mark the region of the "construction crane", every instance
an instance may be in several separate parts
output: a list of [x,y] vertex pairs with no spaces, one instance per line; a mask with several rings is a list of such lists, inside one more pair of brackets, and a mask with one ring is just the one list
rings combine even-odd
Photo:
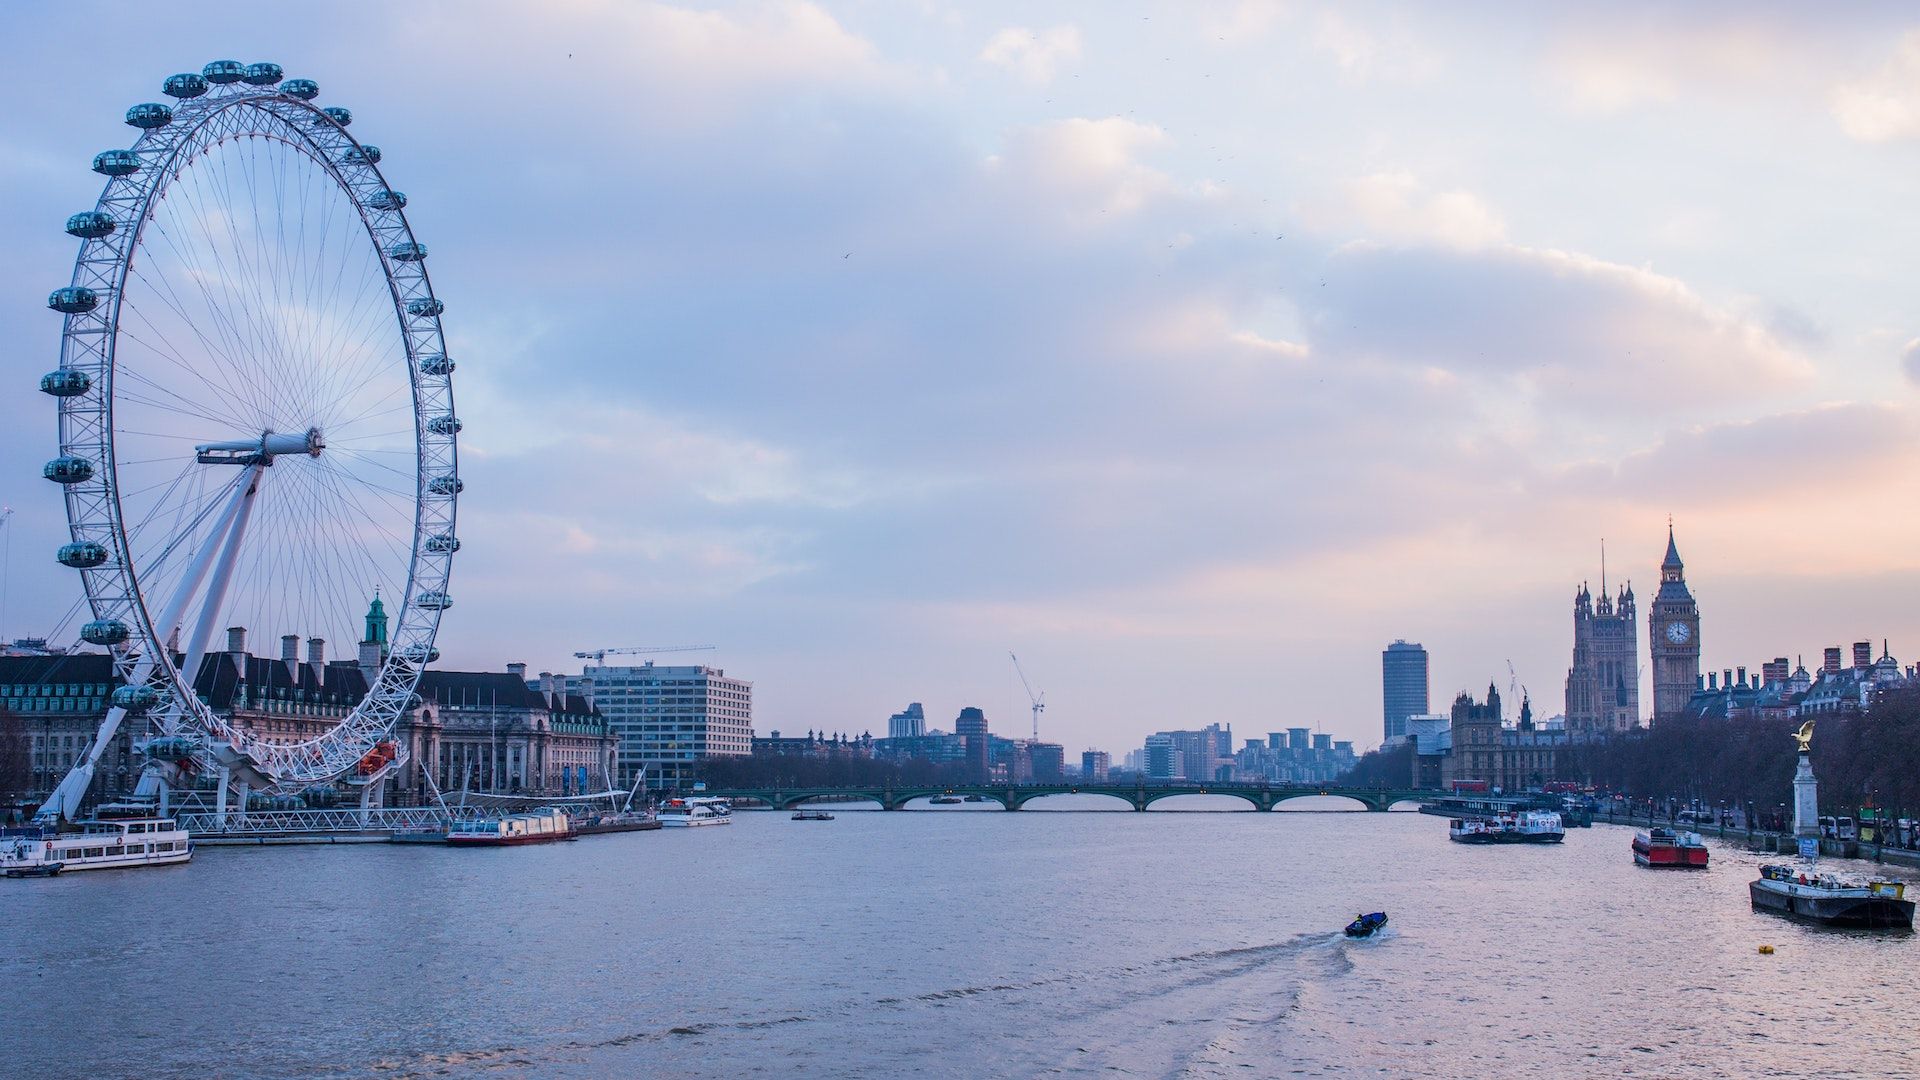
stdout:
[[1021,666],[1016,655],[1010,651],[1009,654],[1016,671],[1031,702],[1032,718],[1032,741],[1039,742],[1038,727],[1041,713],[1045,710],[1044,691],[1036,695]]
[[588,659],[599,662],[609,655],[655,654],[714,650],[716,645],[698,645],[654,646],[605,648],[589,651],[580,651],[573,654],[575,658]]

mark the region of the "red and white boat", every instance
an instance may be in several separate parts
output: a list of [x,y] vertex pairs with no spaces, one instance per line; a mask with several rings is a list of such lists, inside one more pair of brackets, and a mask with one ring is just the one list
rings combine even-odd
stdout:
[[1634,859],[1639,865],[1660,868],[1704,868],[1708,865],[1709,853],[1699,833],[1658,828],[1637,832],[1632,844]]

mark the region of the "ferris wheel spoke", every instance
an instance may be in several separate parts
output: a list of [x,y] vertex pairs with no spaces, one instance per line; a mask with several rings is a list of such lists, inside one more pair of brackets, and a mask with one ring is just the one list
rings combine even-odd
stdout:
[[[220,354],[235,373],[243,378],[253,374],[238,358],[256,354],[258,350],[231,311],[235,304],[231,280],[236,258],[215,236],[208,223],[210,218],[217,216],[227,223],[229,235],[232,231],[231,215],[208,209],[197,182],[203,177],[195,176],[194,180],[177,188],[188,211],[186,225],[197,227],[199,244],[187,240],[184,251],[179,242],[173,245],[175,253],[180,256],[205,305],[209,320],[229,347]],[[250,379],[249,397],[257,409],[261,401],[260,387]],[[196,256],[187,255],[189,251],[210,253],[213,265],[205,267]],[[217,299],[208,280],[218,283],[223,299]],[[197,323],[183,313],[183,319],[197,328]]]
[[[122,334],[202,383],[221,400],[251,398],[250,392],[231,382],[237,372],[237,365],[230,360],[222,347],[208,338],[172,297],[161,296],[206,349],[205,355],[220,362],[214,368],[226,384],[218,388],[197,367],[186,360],[181,350],[171,342],[170,338],[142,307],[130,304],[123,307],[123,311],[134,316],[158,340],[157,344],[136,335],[123,323]],[[136,269],[133,276],[143,284],[154,285],[145,275]],[[162,293],[161,289],[155,288],[156,294]]]

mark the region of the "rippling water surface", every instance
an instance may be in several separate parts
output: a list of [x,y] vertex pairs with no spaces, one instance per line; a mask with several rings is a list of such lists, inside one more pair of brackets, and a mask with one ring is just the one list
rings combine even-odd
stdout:
[[[0,1008],[8,1032],[0,1074],[25,1077],[106,1076],[974,1077],[1044,1075],[1120,1077],[1379,1076],[1920,1076],[1915,938],[1805,928],[1750,911],[1746,890],[1759,858],[1717,843],[1706,873],[1637,869],[1623,827],[1572,831],[1561,848],[1471,848],[1447,843],[1444,820],[1412,814],[844,812],[828,824],[747,812],[731,826],[590,838],[571,844],[485,851],[379,846],[201,850],[189,867],[0,882],[9,940],[0,961]],[[1391,926],[1373,940],[1349,943],[1338,931],[1357,910],[1388,909]]]

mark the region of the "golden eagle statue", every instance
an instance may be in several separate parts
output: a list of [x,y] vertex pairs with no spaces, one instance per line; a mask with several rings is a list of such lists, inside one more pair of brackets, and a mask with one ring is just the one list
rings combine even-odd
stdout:
[[1807,720],[1791,736],[1797,743],[1799,753],[1805,754],[1809,751],[1814,725],[1814,720]]

